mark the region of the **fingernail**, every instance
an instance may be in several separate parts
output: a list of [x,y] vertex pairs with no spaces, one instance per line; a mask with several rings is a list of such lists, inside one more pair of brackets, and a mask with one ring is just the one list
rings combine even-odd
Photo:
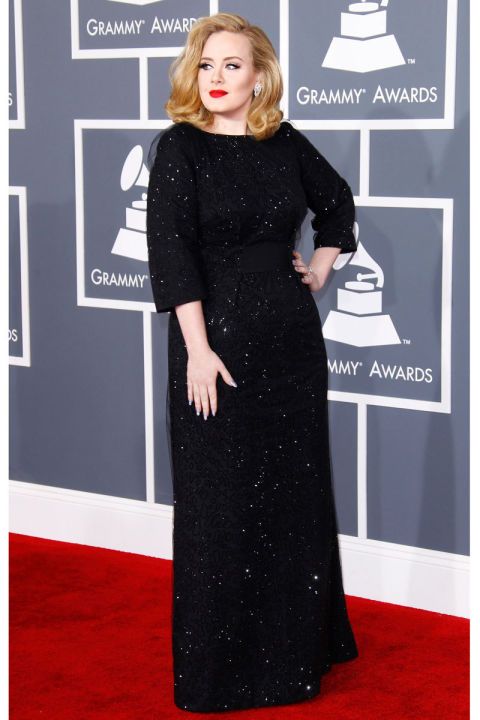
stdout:
[[200,415],[200,411],[198,409],[196,414],[197,414],[198,417]]
[[217,414],[213,411],[212,410],[212,415],[214,416]]
[[204,414],[203,417],[204,415],[204,420],[208,419],[207,418],[207,414],[205,412]]
[[192,404],[192,400],[191,400],[188,401],[190,406]]
[[232,381],[231,384],[232,386],[237,387],[237,385],[235,381]]

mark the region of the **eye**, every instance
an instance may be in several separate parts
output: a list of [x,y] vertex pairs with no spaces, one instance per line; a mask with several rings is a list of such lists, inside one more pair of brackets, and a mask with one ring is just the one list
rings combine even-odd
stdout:
[[[199,64],[199,66],[197,66],[201,69],[205,69],[208,66],[210,66],[210,64],[206,62]],[[240,66],[237,64],[233,63],[229,63],[228,62],[227,67],[232,67],[236,69],[238,69]]]

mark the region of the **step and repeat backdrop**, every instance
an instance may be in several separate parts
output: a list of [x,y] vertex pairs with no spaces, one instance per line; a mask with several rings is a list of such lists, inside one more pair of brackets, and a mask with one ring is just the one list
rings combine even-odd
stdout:
[[[468,3],[464,0],[390,0],[350,3],[345,0],[255,0],[211,2],[203,0],[10,0],[10,307],[11,419],[10,478],[24,482],[172,506],[171,466],[166,431],[167,315],[156,315],[148,275],[146,233],[147,154],[153,137],[171,122],[163,107],[169,95],[168,69],[196,19],[220,11],[239,13],[264,28],[275,46],[284,74],[283,115],[305,134],[348,181],[355,195],[357,252],[338,257],[326,287],[316,296],[328,352],[332,461],[340,533],[353,537],[468,556],[468,205]],[[299,249],[308,260],[313,250],[311,213],[306,217]]]

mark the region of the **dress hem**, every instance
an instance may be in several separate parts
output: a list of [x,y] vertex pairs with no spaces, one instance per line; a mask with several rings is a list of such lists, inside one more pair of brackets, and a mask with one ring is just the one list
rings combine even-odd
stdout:
[[313,689],[308,694],[302,693],[292,699],[284,699],[268,701],[261,701],[252,703],[240,704],[231,704],[227,707],[202,709],[182,706],[174,701],[176,707],[187,712],[198,713],[219,713],[240,710],[257,709],[263,707],[280,707],[284,705],[289,705],[297,703],[306,702],[313,699],[319,695],[321,691],[321,679],[331,670],[334,665],[354,660],[358,657],[358,653],[341,658],[334,659],[322,669],[320,676],[317,680]]

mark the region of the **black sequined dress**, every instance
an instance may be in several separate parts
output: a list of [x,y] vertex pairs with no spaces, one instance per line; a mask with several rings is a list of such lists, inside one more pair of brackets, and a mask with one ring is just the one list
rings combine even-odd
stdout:
[[[327,393],[327,358],[318,309],[312,293],[292,264],[292,252],[308,208],[313,210],[314,247],[335,246],[348,253],[356,249],[352,228],[356,212],[350,187],[304,135],[285,120],[273,136],[260,142],[250,135],[211,134],[185,122],[175,123],[158,135],[147,200],[147,235],[151,283],[157,313],[170,311],[168,330],[168,408],[174,491],[172,639],[175,705],[188,711],[209,712],[294,703],[319,694],[322,676],[332,665],[359,655],[345,605],[330,468]],[[201,299],[211,348],[219,355],[237,383],[236,389],[217,376],[218,412],[205,420],[187,400],[186,374],[187,354],[174,306]]]

